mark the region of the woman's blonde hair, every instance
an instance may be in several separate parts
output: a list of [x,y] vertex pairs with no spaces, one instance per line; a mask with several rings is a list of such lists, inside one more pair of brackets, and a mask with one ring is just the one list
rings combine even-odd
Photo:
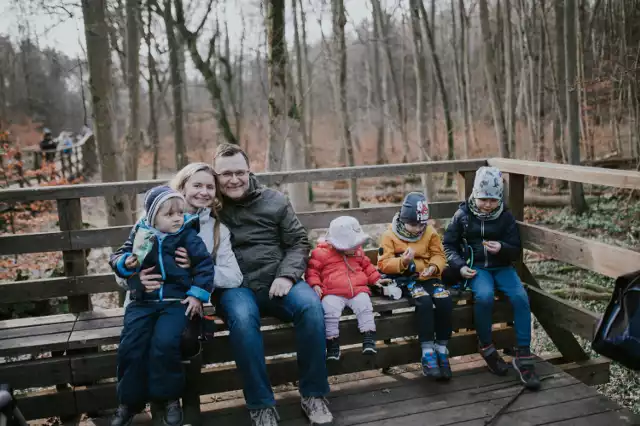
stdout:
[[216,189],[211,213],[215,220],[213,235],[214,244],[212,254],[214,259],[220,242],[220,221],[218,215],[219,210],[222,208],[221,196],[218,183],[217,175],[211,165],[201,162],[197,162],[195,163],[191,163],[182,168],[169,183],[169,186],[175,190],[183,193],[187,183],[197,172],[206,172],[212,175],[214,179]]

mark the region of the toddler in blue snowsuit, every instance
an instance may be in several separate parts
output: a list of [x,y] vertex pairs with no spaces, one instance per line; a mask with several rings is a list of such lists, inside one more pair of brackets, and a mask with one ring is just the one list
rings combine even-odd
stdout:
[[[214,262],[204,243],[198,235],[199,224],[197,215],[184,215],[185,201],[181,194],[167,186],[160,186],[152,189],[146,194],[144,202],[146,213],[134,226],[127,241],[110,258],[109,264],[117,275],[127,279],[132,301],[126,308],[117,359],[117,388],[119,407],[112,422],[112,426],[127,425],[135,414],[143,409],[148,400],[165,404],[164,423],[170,425],[183,423],[179,399],[183,392],[185,380],[181,358],[181,338],[189,319],[186,311],[188,304],[194,302],[192,298],[208,303],[213,288],[214,276]],[[154,273],[162,274],[162,284],[159,289],[149,291],[142,285],[137,272],[151,267],[155,268]],[[192,268],[181,268],[174,260],[177,247],[186,247]]]

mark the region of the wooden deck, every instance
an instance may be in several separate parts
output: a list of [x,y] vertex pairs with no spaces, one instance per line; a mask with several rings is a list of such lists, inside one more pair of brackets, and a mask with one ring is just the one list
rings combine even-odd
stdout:
[[[334,425],[427,425],[494,426],[519,425],[608,425],[639,425],[640,418],[600,394],[594,389],[556,366],[542,360],[538,361],[538,371],[544,379],[542,389],[538,392],[523,391],[508,407],[502,409],[523,389],[512,370],[507,377],[499,377],[488,372],[477,356],[466,356],[454,363],[454,377],[450,383],[438,383],[425,379],[416,364],[397,368],[389,374],[382,374],[379,370],[333,377],[329,405],[335,417]],[[251,424],[240,392],[216,395],[203,396],[201,400],[205,425],[228,426],[242,426]],[[301,413],[297,390],[279,392],[276,396],[282,426],[308,425],[308,421]],[[83,426],[100,426],[109,424],[105,417],[84,421]],[[141,414],[135,420],[138,425],[151,424],[150,414]],[[587,374],[594,375],[599,372],[595,369]]]

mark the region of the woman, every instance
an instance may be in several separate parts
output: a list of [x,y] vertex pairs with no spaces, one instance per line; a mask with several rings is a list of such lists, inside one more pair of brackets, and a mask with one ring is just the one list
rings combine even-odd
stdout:
[[[202,239],[215,262],[214,288],[232,288],[241,286],[243,278],[231,246],[231,236],[228,228],[216,219],[216,213],[222,205],[217,190],[215,173],[211,166],[204,163],[192,163],[181,169],[170,183],[171,187],[182,193],[186,201],[188,213],[199,215],[200,229],[198,236]],[[141,282],[147,291],[152,291],[161,287],[162,277],[153,267],[140,271],[139,276]],[[165,420],[167,424],[181,423],[182,419],[180,405],[168,407]],[[118,410],[111,425],[126,425],[136,413],[132,413],[125,410]],[[189,261],[186,250],[179,247],[176,252],[176,263],[185,268],[189,268]],[[203,314],[202,302],[191,309],[187,308],[186,315],[194,316]],[[118,279],[121,285],[126,283]],[[129,303],[128,296],[125,305]]]

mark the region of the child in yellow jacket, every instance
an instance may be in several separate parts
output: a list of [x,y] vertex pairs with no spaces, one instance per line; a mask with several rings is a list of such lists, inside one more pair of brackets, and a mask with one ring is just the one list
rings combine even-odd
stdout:
[[405,197],[400,212],[395,215],[388,229],[382,235],[379,249],[377,266],[381,273],[395,281],[402,289],[403,294],[415,307],[417,326],[422,355],[421,359],[424,375],[439,380],[449,380],[452,374],[449,362],[447,345],[452,333],[452,317],[453,303],[449,293],[442,284],[441,276],[447,262],[441,240],[436,230],[428,224],[429,214],[427,202],[423,194],[413,191]]

